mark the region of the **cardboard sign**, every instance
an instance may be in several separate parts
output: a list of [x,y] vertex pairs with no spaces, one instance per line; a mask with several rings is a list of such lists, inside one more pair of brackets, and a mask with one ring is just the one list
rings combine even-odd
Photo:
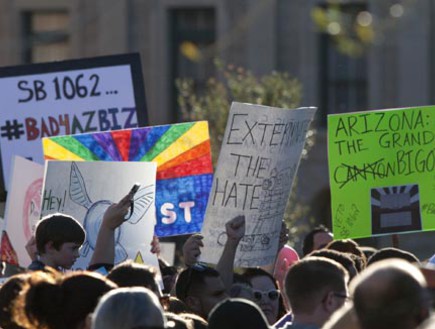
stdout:
[[433,197],[435,190],[435,107],[410,108],[331,115],[328,116],[328,151],[334,237],[338,239],[366,237],[394,233],[431,230],[435,230],[435,202]]
[[141,125],[147,124],[147,118],[140,58],[137,54],[104,57],[12,67],[0,68],[0,90],[2,90],[2,109],[0,113],[0,142],[3,171],[6,187],[9,188],[10,160],[13,155],[19,155],[42,164],[44,160],[40,142],[43,137],[130,128],[138,126],[138,118]]
[[[29,256],[25,248],[26,243],[31,238],[35,225],[40,218],[41,194],[43,182],[44,166],[15,155],[11,164],[12,171],[11,180],[11,187],[8,193],[5,211],[4,233],[2,236],[2,242],[1,253],[4,260],[13,265],[18,265],[22,267],[27,267],[31,261]],[[6,254],[12,255],[16,254],[17,260],[12,257],[6,257]]]
[[233,103],[230,112],[208,203],[205,221],[202,232],[205,237],[202,260],[212,263],[217,263],[226,240],[225,222],[239,215],[246,215],[246,233],[238,248],[235,262],[235,266],[251,267],[269,264],[274,261],[277,251],[281,224],[295,175],[297,171],[307,132],[316,109],[308,108],[289,110],[249,104]]
[[212,167],[208,125],[206,121],[132,129],[101,133],[84,134],[71,136],[62,136],[43,139],[44,156],[48,159],[87,161],[152,161],[157,163],[156,204],[157,216],[156,235],[159,237],[200,232],[212,181]]
[[71,215],[81,223],[86,231],[86,239],[80,251],[81,255],[74,266],[75,269],[86,269],[94,249],[98,231],[102,221],[104,213],[111,204],[118,202],[127,194],[135,183],[139,182],[141,186],[134,198],[134,211],[130,218],[115,231],[115,264],[130,259],[158,267],[156,256],[150,253],[150,244],[154,233],[155,217],[155,184],[156,164],[148,162],[81,162],[59,161],[47,161],[44,182],[41,211],[42,216],[59,212]]

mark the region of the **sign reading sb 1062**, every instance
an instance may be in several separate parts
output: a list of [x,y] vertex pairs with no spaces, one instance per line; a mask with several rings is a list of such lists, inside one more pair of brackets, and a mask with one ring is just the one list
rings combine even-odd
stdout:
[[2,101],[0,113],[0,142],[3,172],[6,186],[8,187],[10,158],[14,155],[19,155],[37,162],[43,163],[41,138],[53,136],[132,128],[147,125],[147,114],[140,58],[138,54],[128,54],[58,62],[0,68],[0,90]]

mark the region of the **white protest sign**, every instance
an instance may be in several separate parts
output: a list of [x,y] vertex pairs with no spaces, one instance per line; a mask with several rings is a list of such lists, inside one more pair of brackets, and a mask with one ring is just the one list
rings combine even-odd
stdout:
[[119,202],[130,190],[136,182],[142,184],[134,198],[134,211],[131,217],[115,231],[115,265],[127,259],[131,259],[139,263],[144,263],[158,268],[157,256],[150,252],[150,244],[153,237],[155,221],[155,196],[156,164],[151,162],[83,162],[61,161],[47,161],[44,182],[41,211],[43,216],[58,212],[64,213],[72,216],[82,224],[86,231],[86,239],[80,251],[80,257],[73,266],[74,269],[86,269],[94,249],[98,232],[104,213],[111,204]]
[[204,236],[204,246],[201,260],[216,264],[221,254],[226,240],[225,223],[238,215],[246,215],[246,233],[237,250],[235,266],[251,267],[269,264],[273,262],[277,252],[281,224],[293,181],[297,171],[307,132],[316,110],[315,108],[303,108],[291,110],[249,104],[233,103],[229,115],[211,191],[202,232]]
[[5,187],[9,188],[9,163],[12,155],[19,155],[42,164],[43,160],[41,141],[43,137],[132,128],[137,127],[139,122],[142,126],[147,123],[146,107],[139,55],[131,54],[59,62],[0,68],[0,87],[2,98],[2,109],[0,113],[0,143]]
[[176,246],[175,242],[160,242],[160,258],[161,258],[169,263],[170,266],[174,265],[175,256]]
[[[44,171],[44,166],[15,155],[11,164],[11,187],[8,192],[5,211],[5,217],[4,230],[6,231],[8,239],[3,236],[2,250],[2,255],[10,254],[16,254],[18,260],[18,264],[9,259],[13,265],[19,265],[22,267],[26,267],[30,264],[31,260],[25,248],[26,243],[31,237],[36,223],[40,217],[41,195]],[[6,249],[10,249],[9,253]]]

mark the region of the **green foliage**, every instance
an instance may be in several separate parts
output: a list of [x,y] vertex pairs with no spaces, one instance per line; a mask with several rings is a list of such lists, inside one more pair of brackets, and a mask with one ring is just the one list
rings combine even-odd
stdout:
[[247,103],[264,105],[291,109],[299,106],[301,98],[301,86],[298,80],[290,77],[287,73],[273,72],[270,74],[258,78],[251,72],[241,67],[237,67],[232,65],[225,65],[220,61],[215,61],[216,67],[222,79],[209,78],[206,82],[205,90],[199,95],[195,89],[194,81],[190,79],[180,79],[175,82],[179,92],[178,102],[182,115],[183,119],[187,121],[208,120],[211,138],[212,150],[214,161],[216,163],[225,129],[229,111],[232,101]]
[[[217,160],[225,129],[230,107],[233,101],[291,109],[299,106],[301,100],[302,88],[299,81],[282,72],[273,72],[258,78],[251,71],[232,65],[225,65],[220,61],[215,61],[216,68],[220,79],[210,78],[206,81],[205,89],[200,93],[196,91],[193,79],[180,79],[175,82],[179,92],[178,103],[184,120],[189,121],[208,120],[214,164]],[[307,207],[297,202],[295,193],[291,193],[290,201],[285,215],[285,219],[289,227],[293,244],[297,243],[299,229],[305,230],[302,226],[291,225],[307,213]],[[306,155],[308,150],[314,143],[314,131],[311,129],[303,154]]]

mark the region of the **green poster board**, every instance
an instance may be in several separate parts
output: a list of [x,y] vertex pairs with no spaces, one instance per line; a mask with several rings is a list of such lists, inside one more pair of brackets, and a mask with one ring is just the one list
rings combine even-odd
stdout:
[[366,237],[396,233],[435,230],[435,106],[382,110],[331,115],[328,116],[328,152],[334,238],[338,239]]

